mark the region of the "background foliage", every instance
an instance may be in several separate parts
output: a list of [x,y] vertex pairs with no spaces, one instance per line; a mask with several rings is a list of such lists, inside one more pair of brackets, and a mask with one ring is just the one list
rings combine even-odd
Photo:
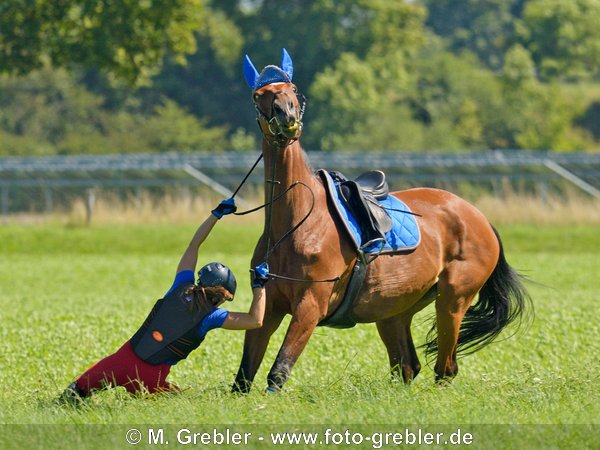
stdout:
[[241,58],[247,52],[258,67],[279,62],[281,47],[286,47],[296,63],[295,81],[309,99],[302,145],[313,150],[465,150],[503,148],[570,150],[600,148],[600,27],[600,3],[596,0],[471,0],[371,1],[291,0],[282,5],[274,0],[89,1],[75,0],[21,2],[9,0],[0,4],[0,155],[16,155],[188,150],[256,149],[259,141],[249,92],[241,74]]

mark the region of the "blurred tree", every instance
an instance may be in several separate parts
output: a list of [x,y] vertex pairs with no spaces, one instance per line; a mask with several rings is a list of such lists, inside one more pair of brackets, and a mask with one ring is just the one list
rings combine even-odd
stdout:
[[576,120],[576,125],[580,126],[585,130],[594,138],[600,142],[600,100],[595,100],[588,106]]
[[41,67],[48,61],[55,66],[66,67],[80,66],[101,69],[107,73],[131,82],[148,76],[159,66],[166,51],[182,62],[184,54],[195,52],[194,31],[199,27],[201,16],[201,0],[38,0],[34,1],[14,0],[3,0],[0,4],[0,72],[24,74]]
[[[411,66],[414,57],[426,38],[423,26],[425,11],[421,6],[408,3],[379,1],[359,1],[346,4],[346,16],[337,17],[338,28],[345,31],[345,24],[361,24],[348,39],[351,44],[356,38],[355,51],[346,51],[331,61],[324,60],[309,90],[309,108],[306,115],[309,124],[303,140],[307,147],[331,150],[357,147],[350,142],[359,124],[378,122],[383,111],[392,111],[406,96],[408,91],[414,86]],[[336,4],[324,1],[315,3]],[[375,127],[371,132],[377,132]]]
[[499,86],[493,74],[482,66],[473,54],[465,54],[458,56],[441,51],[435,45],[424,49],[414,63],[415,79],[415,88],[408,92],[406,103],[411,109],[413,119],[423,124],[425,137],[423,143],[428,149],[441,150],[463,150],[467,148],[484,148],[489,146],[491,137],[487,134],[493,126],[501,102]]
[[6,132],[17,136],[21,136],[47,143],[53,146],[59,142],[70,132],[76,130],[84,135],[104,123],[105,119],[101,106],[102,98],[92,94],[77,84],[75,80],[64,71],[55,71],[47,68],[41,71],[34,71],[26,77],[19,78],[4,76],[0,76],[0,128]]
[[427,24],[438,35],[448,40],[450,50],[454,52],[468,50],[476,54],[482,62],[492,69],[498,69],[502,67],[504,53],[515,41],[515,28],[525,0],[421,0],[428,10]]
[[148,118],[140,131],[147,139],[151,148],[160,151],[219,150],[227,148],[226,128],[222,127],[216,128],[206,128],[206,120],[200,120],[195,116],[185,111],[173,101],[165,99],[162,105],[156,107],[153,115]]
[[375,114],[382,101],[382,97],[377,88],[377,77],[372,67],[350,52],[341,56],[335,65],[327,68],[318,76],[311,88],[310,95],[313,100],[311,108],[306,114],[314,117],[304,139],[312,142],[307,138],[309,134],[317,138],[312,138],[313,147],[330,150],[343,149],[348,147],[346,137],[354,134],[353,131],[358,124],[366,122],[371,115]]
[[568,1],[554,0],[531,0],[526,3],[523,14],[523,26],[519,32],[523,43],[530,51],[542,77],[549,79],[587,78],[600,75],[600,0],[572,0]]
[[504,63],[503,72],[503,77],[505,82],[509,82],[513,84],[520,85],[533,82],[536,78],[535,65],[532,59],[531,53],[520,44],[516,44],[507,51]]
[[544,85],[534,75],[534,64],[528,51],[519,45],[515,45],[507,52],[503,74],[501,78],[503,106],[502,125],[509,143],[510,147],[532,149],[574,150],[584,143],[572,132],[572,123],[582,110],[582,105],[571,105],[566,102],[557,84]]
[[[211,149],[257,149],[258,135],[250,94],[241,71],[242,54],[248,53],[258,69],[268,64],[279,64],[282,46],[288,49],[295,63],[294,81],[308,98],[303,145],[309,149],[335,150],[398,149],[554,148],[569,149],[584,142],[572,133],[575,118],[586,110],[564,93],[564,86],[556,83],[598,73],[597,0],[558,1],[554,0],[357,0],[338,2],[331,0],[288,0],[284,5],[274,0],[113,0],[6,0],[0,3],[0,72],[29,73],[32,67],[45,67],[21,79],[0,76],[0,153],[55,153]],[[49,70],[50,63],[75,70]],[[117,76],[128,83],[116,83]],[[137,79],[147,83],[130,84]]]
[[162,72],[154,77],[152,86],[141,90],[139,94],[148,109],[152,109],[165,97],[172,99],[191,113],[199,117],[205,118],[210,126],[226,126],[231,130],[242,128],[254,131],[255,125],[249,93],[244,81],[241,69],[244,41],[244,35],[239,23],[241,14],[239,6],[231,4],[236,2],[215,2],[207,1],[204,6],[204,12],[199,29],[196,34],[197,48],[195,54],[187,56],[187,63],[182,65],[172,58],[166,58]]
[[[354,54],[360,61],[369,58],[369,63],[374,63],[378,78],[395,76],[405,70],[408,49],[415,49],[422,37],[421,30],[425,12],[422,7],[393,1],[381,0],[373,1],[361,0],[345,2],[333,2],[329,0],[289,0],[284,7],[274,0],[252,1],[212,1],[206,5],[207,17],[221,17],[220,24],[240,38],[234,46],[229,46],[230,53],[237,56],[225,60],[213,49],[216,41],[208,32],[198,35],[198,52],[189,58],[185,67],[168,64],[165,69],[155,80],[156,91],[164,93],[199,116],[210,116],[209,123],[215,127],[227,122],[234,129],[242,128],[257,133],[257,129],[251,103],[250,92],[243,79],[241,65],[243,54],[247,52],[259,70],[267,64],[280,64],[281,47],[287,48],[296,64],[294,81],[303,93],[308,91],[318,73],[335,64],[342,54]],[[315,103],[309,97],[309,110],[305,117],[307,131],[312,129],[310,122],[315,116],[310,110]],[[311,138],[313,132],[308,132],[304,139],[306,145],[314,148],[319,140]],[[396,64],[403,57],[402,64]]]
[[[134,100],[115,112],[102,107],[103,97],[88,92],[69,72],[47,68],[40,71],[34,71],[25,77],[0,76],[0,155],[99,153],[145,152],[152,151],[223,150],[230,147],[225,127],[208,127],[205,120],[201,120],[187,112],[172,101],[165,100],[148,114]],[[238,145],[250,145],[247,141],[240,143],[241,136],[237,136]]]

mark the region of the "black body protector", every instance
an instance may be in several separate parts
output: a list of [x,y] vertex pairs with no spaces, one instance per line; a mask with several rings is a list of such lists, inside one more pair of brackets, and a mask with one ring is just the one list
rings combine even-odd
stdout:
[[214,310],[214,306],[204,301],[200,307],[196,307],[193,301],[192,295],[185,295],[186,288],[192,287],[194,283],[183,283],[162,299],[158,300],[143,324],[130,340],[132,347],[137,356],[144,361],[154,365],[176,362],[185,358],[203,342],[205,336],[199,337],[197,331],[197,327],[206,316]]

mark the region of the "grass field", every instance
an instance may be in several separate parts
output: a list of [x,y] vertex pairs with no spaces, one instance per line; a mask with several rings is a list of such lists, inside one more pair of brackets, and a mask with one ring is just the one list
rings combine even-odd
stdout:
[[[136,330],[154,302],[170,286],[177,261],[193,230],[193,225],[95,225],[88,227],[47,224],[26,226],[0,225],[1,362],[0,448],[126,448],[124,433],[134,425],[141,429],[164,427],[173,447],[175,431],[185,426],[194,431],[218,429],[245,432],[324,431],[328,426],[341,432],[347,428],[366,433],[403,431],[406,427],[433,432],[460,429],[474,434],[473,448],[598,448],[600,441],[600,307],[600,228],[594,225],[570,227],[562,226],[506,225],[499,228],[510,264],[538,283],[529,285],[537,313],[530,329],[459,361],[460,371],[452,386],[441,388],[434,385],[432,367],[426,366],[410,388],[389,379],[387,357],[374,325],[361,325],[349,330],[317,329],[282,394],[264,395],[265,378],[285,333],[287,320],[274,336],[252,393],[243,397],[228,393],[240,360],[243,332],[211,331],[204,344],[186,360],[174,367],[169,379],[187,390],[177,395],[131,397],[120,388],[99,393],[87,405],[77,408],[55,406],[54,399],[70,381],[95,361],[116,350]],[[258,224],[221,222],[203,247],[200,263],[221,259],[238,273],[239,294],[232,308],[247,309],[250,291],[246,277],[251,251],[261,228]],[[430,307],[416,317],[415,342],[423,342]],[[373,440],[359,444],[333,445],[329,448],[379,448]],[[245,445],[220,445],[215,448],[270,447],[266,440]],[[286,448],[321,448],[300,443]]]

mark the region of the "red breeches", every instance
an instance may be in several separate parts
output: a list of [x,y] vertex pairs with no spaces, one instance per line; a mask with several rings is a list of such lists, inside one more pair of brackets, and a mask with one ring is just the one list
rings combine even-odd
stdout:
[[169,391],[169,383],[165,380],[169,373],[171,366],[167,364],[153,365],[143,361],[135,354],[128,340],[117,352],[101,360],[92,366],[76,380],[77,386],[87,395],[93,390],[100,389],[106,386],[124,386],[130,394],[146,390],[151,393],[158,391]]

